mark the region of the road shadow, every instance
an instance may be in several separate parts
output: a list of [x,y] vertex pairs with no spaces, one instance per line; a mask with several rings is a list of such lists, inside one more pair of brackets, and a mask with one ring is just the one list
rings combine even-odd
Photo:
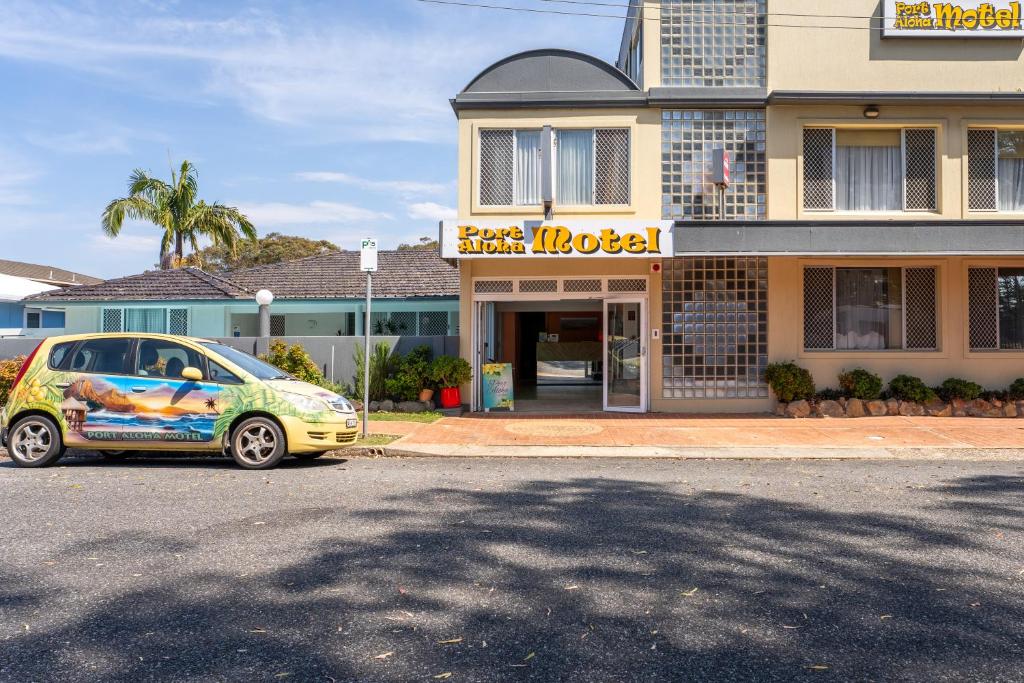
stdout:
[[[125,469],[138,468],[142,469],[149,468],[230,469],[240,471],[247,471],[237,465],[233,459],[217,454],[183,452],[179,453],[157,453],[133,455],[122,459],[109,459],[91,451],[69,451],[56,464],[46,469],[75,468],[118,468]],[[279,470],[330,467],[345,463],[348,459],[339,455],[330,454],[313,460],[303,460],[289,456],[273,469],[260,471],[265,472]],[[0,469],[19,469],[17,465],[8,458],[4,457],[0,459]]]
[[[241,569],[208,560],[228,544],[260,543],[248,522],[213,542],[200,532],[192,537],[192,569],[162,573],[155,586],[133,589],[49,628],[7,636],[0,678],[31,679],[41,672],[74,674],[71,643],[88,649],[91,680],[169,679],[427,681],[450,672],[452,681],[904,680],[1018,680],[1024,655],[1021,535],[1024,476],[959,478],[909,492],[882,511],[837,511],[809,489],[805,500],[614,478],[534,479],[497,490],[469,484],[430,488],[380,497],[360,507],[323,504],[277,522],[275,532],[303,539],[285,552],[266,547],[266,562]],[[9,596],[34,609],[43,599],[22,576],[3,574]],[[142,538],[140,548],[162,541]]]

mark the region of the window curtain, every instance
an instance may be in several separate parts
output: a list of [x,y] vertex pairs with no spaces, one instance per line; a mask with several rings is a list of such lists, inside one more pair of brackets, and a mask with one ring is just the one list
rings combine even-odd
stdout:
[[1024,268],[1000,268],[998,272],[999,349],[1024,349]]
[[130,308],[125,310],[125,332],[134,332],[166,333],[166,314],[165,309],[159,308]]
[[541,177],[541,131],[516,131],[516,154],[515,205],[536,205],[541,203],[540,193]]
[[836,191],[837,209],[844,211],[902,211],[903,175],[901,149],[897,146],[849,146],[839,145],[836,149]]
[[998,166],[999,210],[1010,212],[1024,212],[1024,157],[1016,157],[1014,158],[999,158]]
[[836,270],[835,290],[836,304],[836,350],[874,350],[902,348],[902,292],[901,272],[899,268],[854,268]]
[[592,131],[560,130],[557,134],[557,187],[556,198],[559,205],[587,205],[593,202],[593,176],[594,176]]

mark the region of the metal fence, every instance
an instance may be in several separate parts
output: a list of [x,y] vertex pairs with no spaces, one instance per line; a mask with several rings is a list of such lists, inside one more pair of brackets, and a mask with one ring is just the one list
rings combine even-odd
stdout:
[[[215,340],[248,353],[257,354],[266,353],[271,342],[279,339],[289,345],[301,344],[329,380],[343,384],[352,384],[355,372],[355,356],[357,347],[361,349],[364,342],[363,337],[345,336],[301,336],[264,338],[254,337],[237,337],[219,338]],[[457,356],[459,352],[459,336],[372,336],[371,348],[379,342],[387,343],[393,354],[403,355],[419,345],[430,346],[434,356],[447,355]],[[41,339],[21,338],[0,338],[0,360],[28,354],[40,343]]]

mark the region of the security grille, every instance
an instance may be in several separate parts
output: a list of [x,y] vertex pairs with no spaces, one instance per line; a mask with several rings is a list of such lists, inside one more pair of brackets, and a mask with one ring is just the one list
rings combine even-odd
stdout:
[[519,283],[519,293],[548,293],[557,292],[557,285],[558,281],[554,278],[549,280],[521,280]]
[[102,332],[121,332],[123,329],[123,313],[122,309],[103,309]]
[[968,272],[969,320],[969,347],[975,350],[995,350],[999,348],[999,336],[997,312],[998,306],[997,270],[993,268],[970,268]]
[[936,194],[935,129],[903,129],[904,157],[905,209],[909,211],[931,211],[936,209]]
[[660,28],[662,84],[668,86],[699,87],[764,87],[766,71],[765,45],[766,41],[767,0],[663,0],[660,4]]
[[513,204],[514,178],[514,131],[507,129],[499,130],[480,130],[480,141],[479,200],[481,205],[509,206]]
[[803,200],[805,209],[814,210],[832,210],[834,206],[834,128],[805,128],[803,132]]
[[419,327],[418,334],[421,336],[443,336],[448,334],[448,311],[437,311],[435,312],[419,312]]
[[595,171],[594,204],[629,204],[630,200],[630,142],[628,129],[596,129],[595,134]]
[[602,281],[599,279],[567,279],[563,281],[563,292],[570,293],[581,293],[598,292],[602,291]]
[[994,211],[998,209],[997,196],[997,186],[996,131],[992,129],[968,129],[968,208],[973,211]]
[[513,282],[510,280],[477,280],[474,284],[474,292],[480,294],[490,294],[513,293]]
[[286,332],[286,317],[283,315],[270,315],[270,335],[276,337],[285,336]]
[[630,279],[610,279],[608,282],[608,291],[620,293],[625,292],[644,292],[647,288],[647,283],[646,279],[640,278],[632,278]]
[[764,381],[764,371],[768,361],[767,337],[768,297],[767,260],[763,258],[675,258],[663,260],[663,341],[663,399],[708,399],[767,398],[768,389]]
[[923,268],[905,268],[904,273],[905,319],[905,347],[911,350],[930,350],[938,348],[937,313],[937,273],[935,268],[925,267]]
[[834,287],[834,269],[830,267],[812,267],[804,269],[804,348],[810,350],[832,350],[835,345]]
[[188,334],[188,309],[182,308],[173,308],[169,310],[168,323],[168,332],[173,335],[181,335],[183,336]]

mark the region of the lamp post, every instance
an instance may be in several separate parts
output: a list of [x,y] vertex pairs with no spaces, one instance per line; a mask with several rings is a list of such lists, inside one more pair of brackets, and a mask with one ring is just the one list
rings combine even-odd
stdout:
[[255,300],[259,307],[258,319],[259,319],[259,335],[262,339],[270,337],[271,329],[270,306],[274,299],[272,292],[266,289],[260,289],[255,296]]

